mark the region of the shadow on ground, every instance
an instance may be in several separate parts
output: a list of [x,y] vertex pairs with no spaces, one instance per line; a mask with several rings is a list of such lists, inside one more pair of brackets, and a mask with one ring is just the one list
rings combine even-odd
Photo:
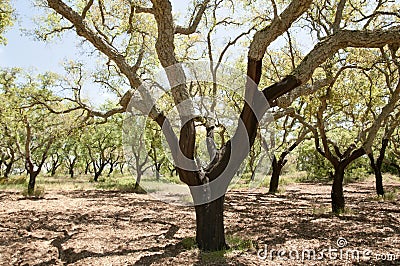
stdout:
[[[214,254],[201,253],[195,248],[182,244],[183,240],[194,236],[194,213],[190,207],[177,207],[160,202],[147,196],[113,191],[85,191],[51,192],[42,199],[34,201],[22,198],[18,193],[6,191],[0,192],[0,264],[5,265],[261,265],[297,265],[301,263],[308,265],[335,265],[340,264],[369,265],[400,265],[400,211],[399,198],[388,201],[379,201],[374,198],[373,187],[367,183],[356,183],[346,187],[347,212],[339,216],[330,215],[329,185],[299,184],[288,186],[284,195],[271,195],[262,190],[252,192],[236,191],[229,192],[226,198],[225,219],[227,235],[252,242],[252,246]],[[345,239],[347,244],[338,250],[347,251],[371,251],[370,258],[362,257],[341,258],[331,259],[326,253],[319,261],[318,254],[326,248],[338,249],[337,239]],[[275,250],[282,250],[293,253],[298,252],[300,257],[287,260],[280,260],[275,251],[264,259],[257,258],[257,252],[261,249],[268,251]],[[301,254],[304,249],[316,250],[317,258],[307,257],[301,261]],[[391,184],[392,187],[399,187],[400,184]]]

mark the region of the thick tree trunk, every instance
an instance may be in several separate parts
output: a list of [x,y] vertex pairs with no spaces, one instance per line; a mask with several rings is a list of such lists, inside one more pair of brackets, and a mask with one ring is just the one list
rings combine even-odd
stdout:
[[223,209],[224,211],[224,196],[209,203],[195,206],[196,216],[196,241],[200,249],[204,251],[214,251],[227,249],[229,248],[225,241],[224,224]]
[[340,164],[338,167],[335,167],[335,172],[333,177],[334,177],[331,193],[331,197],[332,203],[331,201],[332,207],[332,212],[338,214],[344,211],[345,207],[345,202],[343,190],[343,184],[345,165]]
[[256,172],[255,169],[252,169],[251,172],[251,176],[250,180],[253,181],[254,181]]
[[156,169],[156,174],[155,172],[156,178],[157,181],[160,180],[160,174],[159,170]]
[[273,157],[272,166],[272,172],[269,189],[269,193],[273,194],[277,192],[279,184],[279,180],[282,169],[284,165],[279,159],[279,162],[276,158],[276,156]]
[[33,195],[35,189],[36,179],[39,173],[39,171],[32,171],[34,172],[29,172],[29,176],[28,189],[28,195]]

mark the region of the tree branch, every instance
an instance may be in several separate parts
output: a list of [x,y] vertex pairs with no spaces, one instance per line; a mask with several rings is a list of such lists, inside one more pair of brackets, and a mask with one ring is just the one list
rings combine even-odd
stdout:
[[203,3],[200,4],[200,7],[195,16],[194,13],[192,16],[190,25],[186,28],[180,26],[176,26],[175,29],[175,33],[183,34],[185,35],[189,35],[195,32],[198,26],[210,0],[204,0]]

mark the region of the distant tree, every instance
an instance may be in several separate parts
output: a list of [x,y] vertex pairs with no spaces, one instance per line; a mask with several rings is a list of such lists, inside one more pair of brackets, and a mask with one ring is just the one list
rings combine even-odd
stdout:
[[[269,187],[269,193],[276,193],[278,190],[280,176],[283,168],[286,165],[287,161],[286,157],[307,138],[307,134],[311,131],[308,128],[300,124],[295,118],[291,118],[289,115],[285,115],[284,117],[280,119],[278,126],[278,131],[275,137],[275,144],[273,156],[272,161],[272,172]],[[290,112],[292,110],[286,110]]]
[[[3,81],[0,88],[2,99],[4,99],[2,116],[6,121],[2,120],[4,133],[6,137],[14,143],[20,156],[24,158],[26,171],[29,175],[28,190],[28,194],[32,194],[35,188],[36,178],[40,173],[50,153],[51,148],[58,138],[63,134],[68,135],[68,130],[72,129],[72,124],[69,123],[60,116],[53,114],[46,108],[40,104],[45,101],[50,105],[56,104],[60,99],[52,93],[51,87],[55,87],[56,75],[49,73],[42,75],[35,76],[14,70],[3,70],[13,77]],[[2,76],[8,75],[3,73]]]
[[[89,159],[91,165],[93,166],[94,176],[93,180],[96,182],[98,181],[103,172],[113,159],[121,148],[122,142],[122,134],[120,129],[122,126],[122,121],[121,116],[116,115],[112,118],[106,123],[94,123],[87,126],[84,130],[82,141]],[[86,170],[88,169],[89,165],[86,165]]]
[[124,142],[125,158],[127,162],[128,166],[131,170],[135,171],[136,175],[135,189],[138,189],[143,175],[152,165],[150,162],[150,157],[149,153],[153,150],[146,147],[146,142],[150,142],[153,140],[146,140],[146,132],[140,127],[134,125],[139,125],[138,120],[145,119],[139,115],[137,116],[129,116],[125,119],[124,128],[123,127],[125,137]]
[[[331,194],[333,212],[338,213],[343,212],[345,205],[343,190],[343,181],[346,168],[357,159],[364,155],[372,153],[372,145],[380,129],[395,110],[400,98],[400,80],[394,77],[390,78],[390,83],[385,83],[385,77],[381,75],[382,68],[386,68],[388,63],[382,63],[381,57],[391,56],[391,64],[396,66],[398,61],[396,53],[382,49],[378,53],[371,51],[363,51],[364,63],[368,65],[372,63],[372,67],[350,65],[340,67],[336,74],[335,82],[326,87],[324,91],[319,91],[307,99],[308,105],[303,111],[303,117],[296,113],[291,115],[296,118],[312,131],[315,142],[315,147],[319,153],[329,161],[334,169],[332,176],[333,182]],[[355,52],[353,56],[349,56],[346,60],[352,61],[354,55],[360,55]],[[400,68],[395,67],[393,73],[400,73]],[[354,75],[359,72],[363,73],[355,80]],[[348,90],[349,85],[354,89]]]
[[388,116],[384,123],[385,124],[384,129],[383,136],[379,138],[381,144],[374,147],[378,152],[378,157],[375,157],[373,149],[368,155],[370,162],[371,168],[373,169],[375,177],[375,187],[377,195],[383,196],[385,192],[384,190],[382,172],[382,167],[385,160],[386,154],[389,144],[391,138],[395,130],[399,126],[400,116],[400,110],[398,110],[396,114],[392,116]]

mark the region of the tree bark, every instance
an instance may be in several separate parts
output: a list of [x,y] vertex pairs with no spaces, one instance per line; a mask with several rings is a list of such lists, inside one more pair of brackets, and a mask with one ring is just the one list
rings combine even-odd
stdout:
[[196,218],[196,241],[200,250],[207,251],[212,251],[228,249],[229,248],[226,243],[224,229],[224,219],[223,215],[224,205],[224,196],[209,203],[204,204],[195,206]]
[[284,161],[278,160],[277,161],[276,156],[273,157],[272,166],[272,173],[269,188],[269,193],[273,194],[277,192],[279,184],[279,180],[282,169],[284,165]]
[[377,159],[375,161],[375,159],[372,152],[368,154],[370,161],[371,168],[374,170],[375,177],[376,191],[377,195],[383,196],[385,192],[384,191],[383,183],[382,170],[381,171],[382,167],[384,161],[386,150],[389,144],[389,139],[387,138],[383,138],[382,141],[381,147],[379,151],[379,155]]
[[160,176],[161,164],[157,163],[156,162],[155,167],[156,172],[155,173],[157,182],[159,179],[160,181]]
[[90,171],[90,166],[91,162],[86,162],[86,165],[84,173],[86,176]]
[[136,171],[137,175],[136,180],[134,188],[135,190],[139,188],[141,180],[142,174],[143,174],[142,171],[138,170]]
[[12,160],[8,163],[4,162],[4,163],[6,167],[4,174],[4,178],[7,179],[8,179],[9,176],[12,170],[12,168],[14,161]]
[[343,190],[343,185],[344,173],[346,165],[342,163],[335,167],[335,171],[333,177],[334,177],[333,182],[331,193],[331,198],[332,212],[336,214],[339,214],[343,212],[345,208],[345,202]]
[[378,165],[378,163],[374,161],[376,160],[371,152],[368,156],[370,160],[370,164],[372,169],[373,169],[375,177],[375,186],[377,195],[383,196],[384,194],[383,181],[382,174],[381,170],[382,164]]
[[29,176],[28,189],[28,195],[33,195],[35,189],[36,179],[39,173],[39,171],[32,171],[34,172],[29,172]]

